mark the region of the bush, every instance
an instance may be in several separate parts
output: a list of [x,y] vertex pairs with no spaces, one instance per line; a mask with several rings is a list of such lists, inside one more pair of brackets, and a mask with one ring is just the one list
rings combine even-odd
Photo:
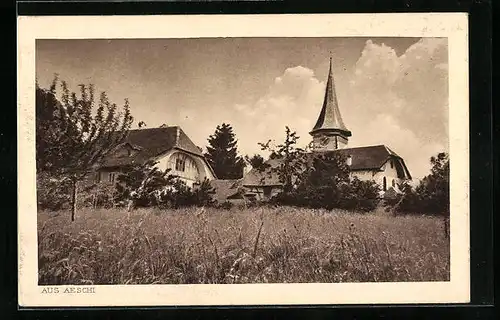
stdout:
[[61,179],[57,178],[45,173],[37,173],[37,202],[38,210],[48,210],[52,211],[65,210],[69,208],[70,198],[70,180]]
[[277,195],[271,200],[275,204],[314,208],[324,208],[330,210],[336,208],[341,209],[361,211],[370,211],[375,209],[379,202],[378,194],[379,188],[375,182],[371,181],[362,181],[357,178],[349,178],[349,169],[343,156],[336,153],[317,155],[313,160],[312,166],[300,175],[296,187],[289,192],[284,192]]
[[148,162],[142,165],[132,166],[124,168],[119,177],[116,186],[115,201],[120,202],[127,202],[132,199],[135,207],[151,207],[156,206],[164,208],[176,208],[190,206],[210,206],[214,204],[213,195],[215,191],[210,185],[209,181],[206,179],[197,186],[191,189],[182,181],[174,176],[169,174],[169,170],[162,171],[153,165],[157,164],[153,162]]
[[116,190],[115,186],[111,185],[104,184],[98,183],[89,183],[85,185],[81,185],[81,189],[79,192],[79,197],[78,201],[79,205],[83,207],[96,208],[111,208],[117,206],[123,206],[125,202],[120,202],[116,200]]
[[431,174],[423,178],[419,185],[415,188],[406,183],[401,184],[400,189],[404,192],[395,199],[389,199],[384,202],[387,209],[391,210],[395,213],[405,213],[403,214],[413,213],[449,216],[449,156],[445,153],[439,153],[436,157],[431,157],[430,161],[432,166],[431,170]]
[[232,203],[228,201],[223,201],[225,202],[220,203],[218,206],[219,209],[228,210],[232,209],[234,207],[233,203]]

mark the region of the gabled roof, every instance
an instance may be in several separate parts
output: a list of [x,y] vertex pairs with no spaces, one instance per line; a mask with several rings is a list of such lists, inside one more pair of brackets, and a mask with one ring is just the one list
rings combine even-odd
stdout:
[[241,186],[241,179],[230,180],[216,179],[210,181],[210,185],[215,189],[215,200],[222,202],[233,197],[237,196],[239,191],[239,187]]
[[121,166],[138,163],[142,163],[155,158],[174,148],[179,149],[200,157],[204,158],[201,151],[189,138],[180,127],[176,126],[169,127],[138,129],[130,130],[123,144],[116,148],[117,151],[124,147],[132,147],[137,151],[128,156],[120,156],[112,151],[101,166],[104,167]]
[[273,172],[271,172],[272,168],[278,168],[283,162],[279,159],[270,159],[265,162],[269,167],[263,170],[258,170],[260,169],[253,168],[243,177],[242,182],[243,185],[248,186],[262,185],[271,186],[280,186],[282,185],[277,174]]
[[[332,153],[339,152],[346,156],[351,156],[352,162],[350,167],[351,171],[374,170],[378,170],[391,158],[396,158],[401,160],[396,162],[396,170],[398,171],[398,175],[410,177],[411,180],[411,176],[402,158],[389,148],[383,145],[377,145],[373,146],[338,149],[333,151],[326,151],[323,153]],[[243,179],[243,185],[251,186],[262,185],[275,186],[282,185],[277,174],[272,172],[270,168],[277,168],[284,162],[280,159],[271,159],[265,162],[271,167],[262,171],[255,169],[250,170]],[[311,163],[314,155],[314,153],[307,153],[308,163]]]
[[332,60],[330,57],[330,64],[324,99],[323,105],[316,123],[311,132],[312,134],[318,131],[324,131],[339,132],[348,137],[351,136],[351,132],[347,129],[343,121],[338,104],[334,81],[333,75],[332,64]]

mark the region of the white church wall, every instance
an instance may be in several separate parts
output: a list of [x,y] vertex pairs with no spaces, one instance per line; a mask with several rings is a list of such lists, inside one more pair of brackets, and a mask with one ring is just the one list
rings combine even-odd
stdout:
[[[365,170],[355,171],[350,174],[353,176],[359,177],[357,178],[365,181],[370,180],[374,180],[381,188],[383,191],[384,176],[386,180],[386,190],[393,186],[395,190],[399,191],[397,184],[401,182],[401,179],[399,178],[397,173],[395,159],[390,159],[380,167],[380,171],[370,170]],[[390,165],[392,161],[392,166]]]

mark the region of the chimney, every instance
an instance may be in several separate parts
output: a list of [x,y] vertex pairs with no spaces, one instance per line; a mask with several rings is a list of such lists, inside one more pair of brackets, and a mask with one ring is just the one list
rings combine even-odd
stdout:
[[352,164],[352,156],[350,155],[348,155],[346,162],[347,166],[349,166],[349,168]]

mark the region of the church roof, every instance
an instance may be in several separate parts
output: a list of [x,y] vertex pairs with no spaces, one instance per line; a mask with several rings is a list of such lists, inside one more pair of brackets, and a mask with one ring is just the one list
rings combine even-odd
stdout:
[[330,57],[330,64],[328,77],[326,87],[323,105],[316,123],[311,132],[311,134],[318,131],[335,131],[340,132],[347,136],[351,136],[351,132],[347,129],[342,119],[338,104],[333,75],[332,64],[332,60]]
[[131,154],[125,157],[113,152],[105,159],[101,167],[106,167],[121,166],[139,163],[144,163],[144,162],[155,158],[174,148],[179,149],[191,154],[204,158],[200,148],[196,146],[180,127],[176,126],[167,127],[139,129],[130,130],[123,144],[118,146],[116,150],[120,150],[120,148],[128,148],[133,149]]
[[[393,151],[384,145],[376,145],[374,146],[369,146],[339,149],[332,151],[324,151],[327,153],[339,152],[346,156],[351,156],[352,162],[350,167],[351,171],[375,170],[379,170],[389,158],[396,158],[402,160],[396,164],[396,170],[398,171],[398,175],[409,177],[411,180],[411,176],[402,158]],[[282,185],[277,174],[271,171],[271,168],[277,168],[283,163],[283,159],[271,159],[265,162],[271,167],[261,171],[256,169],[250,170],[243,179],[242,184],[247,186],[258,185],[264,185],[273,186]],[[314,153],[307,153],[308,161],[312,162]]]

